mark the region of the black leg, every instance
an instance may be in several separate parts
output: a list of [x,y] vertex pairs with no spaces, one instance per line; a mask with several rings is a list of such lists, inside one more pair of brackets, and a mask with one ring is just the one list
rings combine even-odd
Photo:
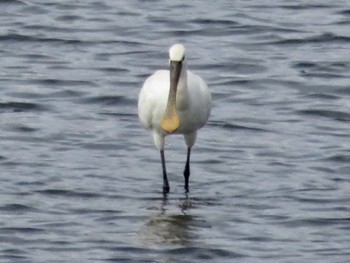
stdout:
[[167,193],[171,190],[170,189],[167,177],[166,168],[165,163],[164,150],[162,150],[160,151],[161,157],[162,166],[163,174],[163,193]]
[[191,148],[188,148],[187,153],[187,158],[185,167],[184,172],[185,184],[186,185],[184,186],[187,193],[189,190],[189,185],[190,169],[190,158]]

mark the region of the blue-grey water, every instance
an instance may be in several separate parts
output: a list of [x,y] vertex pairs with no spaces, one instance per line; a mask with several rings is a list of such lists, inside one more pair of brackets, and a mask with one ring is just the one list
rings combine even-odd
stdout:
[[[89,0],[85,1],[21,0],[3,0],[0,6],[0,262],[36,263],[83,262],[349,262],[350,255],[350,2],[341,0],[299,1],[230,1],[135,1]],[[206,80],[212,92],[213,108],[209,123],[200,131],[193,151],[189,195],[184,194],[182,173],[186,157],[186,148],[181,136],[167,137],[166,154],[171,193],[163,199],[160,156],[153,144],[151,134],[142,128],[137,118],[137,97],[144,80],[155,70],[168,67],[168,48],[179,41],[187,47],[188,67]]]

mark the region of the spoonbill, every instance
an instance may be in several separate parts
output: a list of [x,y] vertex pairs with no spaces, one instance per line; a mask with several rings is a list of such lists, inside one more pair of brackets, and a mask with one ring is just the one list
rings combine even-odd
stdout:
[[187,69],[185,55],[185,47],[181,44],[175,44],[169,49],[170,65],[170,70],[158,70],[154,74],[147,78],[139,94],[138,105],[138,113],[139,119],[144,128],[152,131],[154,143],[156,147],[160,152],[163,176],[163,192],[168,193],[170,189],[166,170],[164,150],[165,136],[173,134],[183,134],[185,142],[187,146],[187,155],[186,164],[184,169],[185,191],[189,192],[190,162],[191,148],[195,143],[197,134],[197,130],[204,126],[207,122],[211,111],[211,94],[204,80]]

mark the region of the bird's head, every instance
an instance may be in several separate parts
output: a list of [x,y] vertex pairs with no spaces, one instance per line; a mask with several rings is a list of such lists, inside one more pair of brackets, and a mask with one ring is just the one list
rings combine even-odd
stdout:
[[185,56],[185,49],[183,45],[181,44],[176,44],[172,46],[171,47],[169,51],[169,56],[171,63],[172,61],[177,62],[182,62],[184,60]]

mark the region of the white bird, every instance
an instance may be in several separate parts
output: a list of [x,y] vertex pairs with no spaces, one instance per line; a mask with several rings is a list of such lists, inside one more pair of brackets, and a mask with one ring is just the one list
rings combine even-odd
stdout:
[[170,189],[167,176],[164,153],[164,144],[166,136],[172,134],[183,134],[187,148],[187,158],[184,171],[185,185],[186,193],[189,189],[190,163],[191,149],[196,140],[197,130],[204,126],[207,122],[211,111],[211,95],[207,86],[202,78],[187,70],[185,56],[185,49],[183,45],[179,44],[175,44],[169,49],[170,65],[170,70],[159,70],[146,79],[139,95],[138,106],[138,114],[141,124],[147,129],[152,130],[154,142],[160,152],[163,172],[163,192],[167,193]]

